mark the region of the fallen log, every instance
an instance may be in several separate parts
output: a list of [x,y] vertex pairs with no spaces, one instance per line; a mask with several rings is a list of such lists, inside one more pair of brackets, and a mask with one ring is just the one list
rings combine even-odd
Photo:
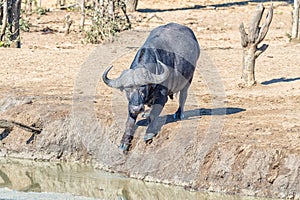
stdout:
[[24,124],[10,120],[8,120],[0,119],[0,128],[6,129],[7,130],[12,131],[14,127],[15,126],[29,132],[31,132],[35,134],[40,134],[42,131],[43,130],[35,127],[29,126],[28,126]]

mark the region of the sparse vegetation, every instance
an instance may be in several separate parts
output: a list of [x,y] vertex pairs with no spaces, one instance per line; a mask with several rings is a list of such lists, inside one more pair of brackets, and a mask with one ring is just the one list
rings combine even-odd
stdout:
[[92,25],[85,31],[86,35],[85,36],[85,40],[87,43],[91,43],[95,44],[100,42],[111,38],[116,35],[116,33],[120,32],[124,30],[130,29],[131,25],[126,13],[126,7],[124,1],[111,1],[111,4],[108,0],[107,2],[103,2],[103,5],[99,5],[91,9],[88,13],[92,20]]
[[35,11],[39,16],[45,15],[47,13],[47,9],[41,7],[37,7]]
[[286,34],[287,38],[288,36],[289,42],[293,39],[292,38],[291,34],[287,32]]
[[[12,42],[11,41],[10,39],[11,37],[10,27],[8,25],[5,29],[4,34],[1,39],[0,42],[0,47],[10,47]],[[2,28],[2,26],[0,26],[1,30]]]
[[25,19],[26,18],[21,17],[19,21],[20,26],[20,30],[24,31],[25,32],[29,32],[30,30],[30,24],[29,20]]

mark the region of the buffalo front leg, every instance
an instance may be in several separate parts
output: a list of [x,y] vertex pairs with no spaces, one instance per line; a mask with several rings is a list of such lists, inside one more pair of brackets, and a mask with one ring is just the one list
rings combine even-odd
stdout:
[[125,133],[123,135],[120,146],[119,148],[124,151],[127,151],[129,148],[131,144],[131,140],[132,141],[135,128],[135,124],[137,117],[138,116],[131,113],[129,113],[128,116],[126,124]]
[[144,141],[147,143],[151,143],[153,138],[154,137],[156,136],[159,130],[157,130],[161,127],[158,122],[159,122],[159,116],[166,102],[168,97],[163,93],[159,95],[159,96],[155,101],[150,112],[149,119],[149,124],[147,128],[146,133],[144,137]]

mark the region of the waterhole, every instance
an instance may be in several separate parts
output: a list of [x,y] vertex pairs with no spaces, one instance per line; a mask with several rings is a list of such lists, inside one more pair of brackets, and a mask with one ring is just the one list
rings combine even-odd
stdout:
[[172,186],[161,184],[145,182],[138,180],[132,179],[120,174],[104,172],[92,167],[93,166],[74,163],[58,163],[11,159],[0,159],[0,200],[31,200],[35,199],[50,200],[68,199],[73,200],[91,200],[96,199],[119,200],[144,200],[151,199],[166,200],[170,199],[199,200],[215,200],[219,199],[226,200],[258,200],[258,198],[232,196],[219,194],[198,192],[193,192],[185,190],[181,187]]

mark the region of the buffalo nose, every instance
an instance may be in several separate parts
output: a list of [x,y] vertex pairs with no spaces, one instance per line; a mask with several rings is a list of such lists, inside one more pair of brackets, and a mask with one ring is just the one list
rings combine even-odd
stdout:
[[142,112],[144,111],[144,106],[143,105],[139,105],[137,106],[132,106],[132,111],[135,112],[139,112],[137,113]]

